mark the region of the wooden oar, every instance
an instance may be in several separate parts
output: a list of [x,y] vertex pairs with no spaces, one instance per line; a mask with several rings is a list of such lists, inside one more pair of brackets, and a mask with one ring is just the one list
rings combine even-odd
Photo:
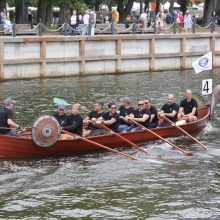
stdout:
[[206,150],[209,149],[205,146],[195,138],[192,136],[187,132],[176,124],[169,119],[165,116],[163,116],[164,119],[172,125],[179,129],[181,131],[187,136],[189,137],[202,147],[202,148]]
[[177,146],[171,142],[165,139],[156,133],[149,129],[145,127],[139,123],[131,119],[130,120],[131,122],[139,127],[144,128],[142,129],[146,130],[156,136],[160,139],[167,143],[173,147],[177,150],[178,150],[187,156],[193,156],[195,155],[191,152],[185,151]]
[[[122,155],[130,159],[134,160],[138,160],[138,158],[134,157],[119,151],[115,150],[103,145],[96,142],[90,140],[86,138],[79,136],[76,137],[79,138],[81,140],[86,142],[97,146],[104,149],[117,154]],[[77,136],[67,131],[63,130],[62,131],[62,132],[69,135],[73,137],[75,137]]]
[[121,135],[115,132],[106,126],[102,124],[97,124],[95,125],[99,126],[115,135],[116,136],[123,140],[135,148],[147,154],[149,154],[146,150],[141,147],[140,147],[134,143],[129,140],[125,138]]

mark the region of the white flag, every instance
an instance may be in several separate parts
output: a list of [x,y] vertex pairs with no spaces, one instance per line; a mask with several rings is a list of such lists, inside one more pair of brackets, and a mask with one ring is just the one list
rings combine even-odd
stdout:
[[198,59],[194,62],[193,63],[192,65],[196,73],[197,74],[205,70],[211,70],[212,68],[212,52],[210,52],[206,54]]

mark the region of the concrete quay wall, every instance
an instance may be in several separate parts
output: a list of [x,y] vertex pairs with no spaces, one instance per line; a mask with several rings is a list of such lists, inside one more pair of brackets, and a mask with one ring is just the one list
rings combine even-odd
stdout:
[[199,34],[154,35],[149,34],[145,35],[126,35],[80,36],[75,37],[69,36],[50,36],[38,37],[34,36],[12,37],[0,37],[0,80],[50,77],[69,76],[79,76],[97,74],[136,72],[147,71],[151,72],[156,71],[169,70],[192,69],[192,62],[209,51],[213,52],[214,67],[220,67],[220,34],[201,33]]

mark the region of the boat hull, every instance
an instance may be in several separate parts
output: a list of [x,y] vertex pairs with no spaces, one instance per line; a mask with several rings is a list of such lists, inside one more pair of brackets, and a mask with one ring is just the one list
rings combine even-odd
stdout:
[[[15,137],[0,135],[0,157],[38,157],[61,156],[68,156],[89,153],[94,152],[100,150],[100,147],[90,144],[78,139],[76,140],[60,140],[52,146],[47,148],[42,148],[35,145],[32,139],[23,137]],[[198,134],[201,130],[205,128],[208,122],[209,118],[210,111],[208,106],[203,107],[198,110],[199,116],[196,122],[186,124],[181,126],[183,129],[192,135]],[[135,143],[145,143],[145,142],[158,140],[159,139],[148,131],[133,131],[135,132],[122,133],[121,135],[131,141]],[[102,144],[111,148],[125,146],[129,145],[113,134],[108,135],[92,137],[88,138],[95,142]],[[165,138],[182,136],[183,133],[173,126],[168,127],[158,128],[152,129],[152,131]]]

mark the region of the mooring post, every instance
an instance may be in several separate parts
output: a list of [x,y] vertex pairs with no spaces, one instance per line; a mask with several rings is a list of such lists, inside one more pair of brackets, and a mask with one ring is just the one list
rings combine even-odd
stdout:
[[39,20],[38,32],[39,36],[42,36],[42,28],[41,17]]
[[176,18],[174,18],[173,27],[173,34],[176,34]]
[[15,37],[16,37],[16,26],[15,19],[12,25],[12,36]]
[[192,33],[195,34],[195,31],[196,27],[195,29],[196,25],[195,27],[196,23],[195,21],[196,21],[195,17],[192,17]]
[[64,36],[67,36],[67,20],[65,16],[64,30]]

